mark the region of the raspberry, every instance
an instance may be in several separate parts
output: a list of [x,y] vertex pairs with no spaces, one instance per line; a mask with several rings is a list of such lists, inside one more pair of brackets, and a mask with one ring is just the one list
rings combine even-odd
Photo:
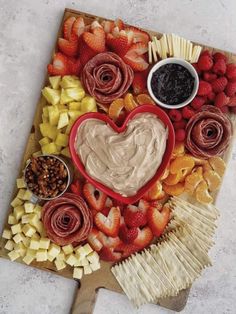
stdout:
[[227,105],[229,101],[229,97],[226,96],[224,92],[221,92],[217,94],[215,98],[214,105],[219,108]]
[[213,73],[208,72],[204,72],[203,77],[203,78],[205,81],[210,82],[216,79],[217,79],[217,75]]
[[176,130],[181,129],[185,129],[185,128],[187,124],[188,123],[184,120],[179,121],[173,122],[174,129]]
[[213,54],[213,58],[216,63],[219,59],[223,59],[226,63],[227,62],[227,58],[224,54],[220,52],[217,52]]
[[188,120],[193,116],[194,116],[195,113],[193,109],[192,109],[188,106],[184,107],[182,110],[182,114],[183,118],[188,119]]
[[230,107],[236,107],[236,96],[235,96],[231,98],[230,99],[227,105]]
[[236,81],[234,82],[228,82],[225,89],[225,92],[227,96],[232,97],[235,95],[236,91]]
[[198,90],[197,95],[202,96],[207,95],[212,91],[212,87],[208,82],[201,80],[199,82],[199,86]]
[[201,56],[207,56],[211,57],[211,52],[210,54],[209,50],[204,50],[201,54]]
[[192,63],[192,65],[195,69],[198,75],[202,74],[201,73],[200,69],[199,68],[197,63]]
[[216,96],[216,95],[213,91],[207,95],[208,100],[210,101],[214,101],[214,100]]
[[212,71],[218,75],[224,75],[226,71],[226,64],[224,60],[222,59],[218,59],[220,60],[217,60],[213,66]]
[[177,131],[176,129],[175,136],[176,141],[177,141],[181,142],[185,140],[186,133],[184,129],[178,129]]
[[227,65],[226,70],[226,75],[228,79],[232,79],[236,78],[236,64],[231,63]]
[[221,111],[221,112],[226,114],[230,112],[229,109],[229,107],[227,105],[219,108]]
[[192,105],[190,106],[196,110],[200,109],[205,102],[205,98],[204,97],[196,96],[192,101],[190,105]]
[[213,65],[213,62],[211,57],[206,55],[202,55],[204,56],[200,56],[200,57],[197,64],[199,69],[203,71],[207,71],[211,69]]
[[220,77],[218,78],[212,82],[211,83],[212,88],[215,93],[218,93],[224,91],[225,88],[227,84],[227,80],[226,77]]
[[236,107],[230,107],[230,111],[235,114],[236,114]]
[[180,111],[175,109],[171,109],[169,112],[169,116],[172,121],[180,121],[182,118],[181,112]]

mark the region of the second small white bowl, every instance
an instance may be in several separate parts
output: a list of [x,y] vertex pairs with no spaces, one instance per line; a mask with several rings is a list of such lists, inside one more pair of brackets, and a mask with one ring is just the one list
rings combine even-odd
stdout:
[[[148,89],[150,95],[156,103],[162,107],[169,109],[176,109],[181,108],[189,104],[193,99],[196,95],[198,90],[199,84],[199,80],[198,75],[194,67],[188,62],[183,59],[175,58],[168,58],[158,62],[153,66],[148,75],[147,81],[147,85]],[[194,85],[193,90],[191,94],[188,99],[187,99],[183,102],[175,105],[171,105],[161,102],[154,94],[152,90],[151,83],[152,76],[154,72],[162,66],[168,64],[179,64],[186,68],[194,78]]]

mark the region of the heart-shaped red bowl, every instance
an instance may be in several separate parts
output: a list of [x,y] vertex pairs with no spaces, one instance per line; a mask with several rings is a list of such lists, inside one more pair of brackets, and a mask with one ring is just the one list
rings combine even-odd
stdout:
[[[140,199],[152,186],[161,176],[168,164],[169,163],[174,146],[175,140],[175,135],[174,131],[173,126],[167,114],[163,110],[156,106],[146,104],[148,105],[142,105],[134,109],[129,113],[121,127],[118,127],[106,114],[94,112],[84,114],[77,119],[73,125],[70,133],[69,142],[69,147],[72,159],[73,162],[83,176],[98,189],[102,191],[113,198],[121,202],[128,204],[134,203]],[[141,113],[152,113],[156,115],[164,124],[168,129],[168,137],[165,152],[163,156],[162,162],[157,170],[155,174],[144,186],[140,188],[136,194],[128,197],[125,197],[99,182],[95,180],[86,172],[85,168],[78,155],[76,151],[74,146],[77,134],[77,131],[81,123],[89,119],[98,119],[104,121],[108,124],[118,133],[120,133],[124,131],[129,120],[130,120],[136,115]]]

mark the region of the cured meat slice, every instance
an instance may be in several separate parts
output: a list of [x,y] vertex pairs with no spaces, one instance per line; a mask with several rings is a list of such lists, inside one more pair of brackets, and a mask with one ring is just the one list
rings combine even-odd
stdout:
[[43,224],[47,234],[48,238],[55,243],[62,246],[69,244],[77,245],[79,243],[84,241],[87,237],[92,227],[92,215],[90,210],[85,202],[81,197],[76,195],[72,193],[65,193],[63,196],[48,202],[43,206],[42,213],[42,218]]
[[205,158],[222,155],[227,148],[229,144],[232,133],[232,125],[230,119],[224,114],[216,107],[209,105],[202,107],[202,111],[193,116],[189,121],[186,127],[186,146],[189,151],[196,157]]
[[132,68],[123,61],[117,54],[110,52],[106,52],[98,54],[89,61],[87,63],[84,67],[82,74],[82,80],[85,87],[87,91],[90,95],[94,96],[96,100],[100,103],[105,104],[110,104],[114,100],[122,96],[129,88],[132,83],[134,75]]

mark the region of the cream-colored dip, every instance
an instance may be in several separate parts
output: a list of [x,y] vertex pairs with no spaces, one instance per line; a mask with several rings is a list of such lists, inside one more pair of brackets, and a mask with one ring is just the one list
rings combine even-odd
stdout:
[[103,121],[96,119],[85,120],[79,127],[77,133],[75,148],[81,160],[85,167],[86,171],[91,177],[112,189],[114,191],[124,196],[132,196],[154,176],[162,161],[163,155],[165,151],[168,132],[161,120],[156,117],[156,115],[149,113],[141,113],[136,115],[133,119],[128,122],[126,130],[122,133],[117,133],[107,124]]

